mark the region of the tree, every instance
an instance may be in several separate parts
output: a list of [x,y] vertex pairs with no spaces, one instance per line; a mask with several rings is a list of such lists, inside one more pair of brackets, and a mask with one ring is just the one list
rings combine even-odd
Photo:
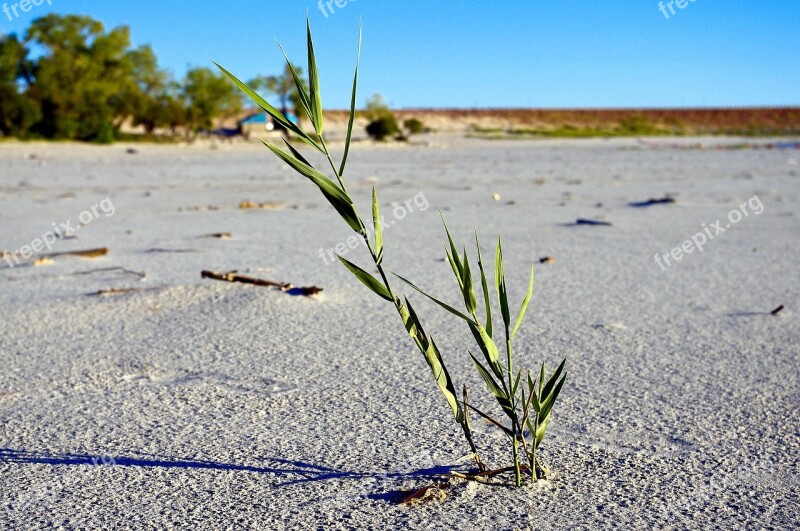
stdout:
[[368,120],[373,121],[378,119],[388,114],[392,114],[388,104],[383,96],[383,95],[376,93],[367,100],[365,115]]
[[[291,110],[299,119],[307,119],[307,114],[303,107],[301,98],[293,77],[289,63],[284,68],[284,72],[278,76],[258,76],[247,84],[255,90],[264,92],[267,94],[273,94],[278,97],[280,110],[285,115]],[[296,65],[292,65],[305,86],[305,80],[303,77],[303,69]]]
[[177,126],[183,121],[184,112],[180,113],[180,118],[174,116],[175,107],[182,106],[178,94],[178,86],[168,71],[160,68],[155,54],[150,46],[143,46],[127,53],[131,64],[132,72],[130,92],[124,96],[127,101],[125,110],[133,119],[134,124],[143,126],[147,135],[152,135],[157,128]]
[[29,65],[28,56],[28,49],[19,40],[16,35],[0,36],[0,135],[26,136],[30,127],[40,119],[39,107],[23,92],[25,73]]
[[381,141],[387,137],[396,135],[401,132],[395,117],[382,95],[375,93],[367,102],[367,107],[364,114],[370,122],[366,127],[366,131],[371,138]]
[[241,111],[242,102],[238,92],[234,86],[229,83],[223,75],[204,67],[196,67],[188,71],[183,83],[182,95],[185,99],[187,114],[186,118],[187,126],[194,132],[211,129],[215,118],[221,116],[232,116]]
[[129,89],[132,65],[127,53],[130,43],[129,29],[125,25],[106,32],[102,23],[86,16],[52,14],[34,20],[25,38],[43,50],[43,54],[32,69],[32,83],[28,91],[30,96],[41,105],[42,118],[34,128],[46,137],[102,141],[113,141],[115,130],[114,119],[125,113],[127,102],[119,96]]

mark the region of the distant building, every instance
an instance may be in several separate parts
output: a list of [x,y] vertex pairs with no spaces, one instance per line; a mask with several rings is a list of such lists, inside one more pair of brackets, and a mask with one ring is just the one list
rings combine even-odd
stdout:
[[[282,133],[283,127],[277,123],[267,114],[263,112],[257,112],[249,115],[239,121],[238,126],[239,133],[246,138],[249,138],[251,134],[262,135],[265,133]],[[297,124],[297,117],[290,113],[286,117],[293,123]]]

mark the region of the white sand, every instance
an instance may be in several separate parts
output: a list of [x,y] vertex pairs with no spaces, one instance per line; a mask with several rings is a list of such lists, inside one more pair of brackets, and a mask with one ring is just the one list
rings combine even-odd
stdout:
[[[431,208],[411,214],[387,231],[386,265],[456,303],[454,281],[443,257],[443,234],[436,209],[441,208],[460,243],[469,243],[473,226],[478,225],[488,254],[495,234],[502,230],[513,299],[522,300],[528,262],[552,255],[556,263],[537,266],[537,291],[517,343],[521,363],[533,368],[543,357],[551,366],[568,355],[570,375],[542,451],[553,481],[520,490],[472,485],[453,489],[444,503],[408,509],[385,501],[391,492],[429,485],[429,474],[463,462],[466,447],[425,365],[392,309],[355,282],[340,265],[325,265],[317,253],[347,239],[348,230],[310,183],[293,174],[259,145],[187,147],[135,146],[136,156],[120,145],[105,148],[64,144],[0,144],[0,250],[15,250],[109,196],[116,210],[56,245],[55,251],[108,246],[111,254],[100,259],[59,258],[51,265],[0,270],[0,529],[709,529],[787,529],[798,526],[800,282],[800,151],[650,150],[631,140],[485,142],[438,137],[427,147],[355,147],[350,163],[349,185],[367,216],[370,187],[377,183],[385,211],[423,192]],[[461,324],[414,296],[457,381],[468,383],[485,408],[492,408],[463,349],[473,341]],[[750,216],[664,272],[654,262],[654,254],[667,252],[756,194],[764,204],[763,214]],[[268,289],[199,279],[202,269],[237,270],[259,277],[326,288],[317,301]],[[506,441],[483,428],[477,442],[493,465],[507,464]],[[638,209],[626,203],[674,193],[678,203]],[[242,200],[297,206],[279,210],[239,210]],[[580,217],[610,220],[612,227],[566,226]],[[137,288],[137,292],[107,298],[86,295],[108,288]],[[117,266],[146,273],[146,280],[121,272],[77,273]],[[231,240],[201,238],[224,230],[234,234]],[[350,251],[346,257],[366,265],[364,251]],[[786,307],[777,317],[768,313],[780,303]],[[147,253],[148,249],[193,251]],[[210,204],[219,210],[190,210]]]

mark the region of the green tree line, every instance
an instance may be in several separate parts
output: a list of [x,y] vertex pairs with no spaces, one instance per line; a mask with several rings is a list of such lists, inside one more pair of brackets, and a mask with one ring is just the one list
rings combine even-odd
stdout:
[[[181,80],[176,80],[169,71],[160,67],[153,49],[148,45],[132,48],[129,27],[123,26],[106,31],[102,23],[87,16],[51,14],[34,20],[22,36],[11,34],[0,37],[0,137],[63,139],[107,143],[119,138],[123,124],[128,123],[141,127],[148,136],[162,131],[172,135],[192,135],[211,129],[217,118],[234,117],[242,111],[243,102],[237,90],[217,71],[204,67],[190,68]],[[298,107],[298,95],[288,82],[291,77],[287,71],[278,76],[260,76],[252,81],[252,85],[278,98],[284,110]]]

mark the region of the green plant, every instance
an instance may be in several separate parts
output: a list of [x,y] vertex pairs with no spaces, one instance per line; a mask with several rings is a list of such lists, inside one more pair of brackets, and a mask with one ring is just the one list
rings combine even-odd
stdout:
[[368,135],[378,141],[382,141],[389,137],[397,135],[400,131],[395,116],[390,113],[379,117],[368,124],[366,128]]
[[[358,79],[358,60],[356,64],[347,133],[342,161],[336,165],[325,140],[322,107],[316,62],[310,25],[307,21],[308,70],[309,76],[307,88],[297,71],[289,65],[304,107],[313,125],[314,133],[307,133],[291,122],[279,111],[223,67],[217,64],[221,71],[260,107],[299,139],[321,153],[326,157],[335,178],[331,179],[313,166],[288,140],[284,140],[289,152],[262,140],[271,151],[293,169],[313,182],[352,230],[364,239],[379,277],[374,276],[355,264],[339,256],[339,260],[352,274],[375,294],[394,305],[407,331],[422,353],[471,450],[482,477],[494,475],[506,469],[489,471],[481,461],[474,441],[470,424],[470,410],[502,430],[512,443],[513,469],[516,487],[521,485],[523,470],[527,469],[533,481],[545,475],[545,469],[539,464],[536,452],[544,437],[552,414],[552,408],[563,386],[565,361],[547,379],[543,363],[536,379],[519,369],[515,373],[512,341],[522,322],[533,291],[533,267],[527,293],[512,329],[500,240],[495,253],[494,282],[505,332],[505,360],[501,362],[499,350],[494,340],[489,289],[479,245],[476,237],[485,322],[478,318],[479,305],[475,294],[472,271],[466,249],[461,257],[445,224],[449,247],[447,256],[457,280],[466,309],[466,314],[422,291],[405,279],[398,277],[450,312],[466,322],[483,355],[483,362],[470,352],[474,365],[510,422],[509,427],[469,404],[466,385],[461,400],[440,351],[432,337],[425,331],[418,315],[407,296],[401,297],[393,290],[383,264],[384,245],[378,196],[374,187],[372,194],[372,219],[375,237],[371,239],[345,184],[344,176],[356,112],[355,108]],[[528,464],[524,465],[520,457],[521,450]]]
[[425,127],[424,123],[420,120],[412,117],[412,118],[405,120],[403,125],[407,131],[411,134],[417,134],[421,133],[425,131]]

